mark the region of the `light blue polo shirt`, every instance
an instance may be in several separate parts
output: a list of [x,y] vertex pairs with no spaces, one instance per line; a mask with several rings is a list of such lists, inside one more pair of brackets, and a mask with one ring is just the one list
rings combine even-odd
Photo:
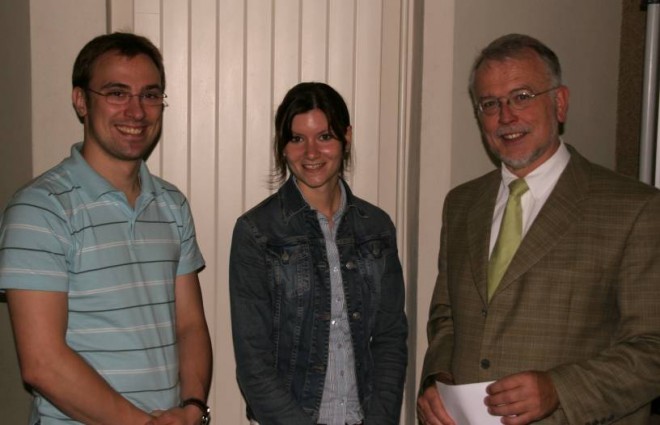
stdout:
[[[178,356],[176,348],[174,283],[176,276],[196,272],[205,265],[196,240],[194,224],[186,198],[176,187],[149,173],[146,164],[141,165],[140,174],[142,189],[134,209],[129,206],[125,196],[89,167],[80,153],[81,143],[72,146],[71,156],[17,192],[7,206],[0,224],[0,291],[8,288],[67,292],[69,309],[66,342],[90,364],[115,389],[141,409],[147,411],[170,408],[179,402]],[[74,423],[39,394],[35,394],[31,420],[40,419],[42,425]]]

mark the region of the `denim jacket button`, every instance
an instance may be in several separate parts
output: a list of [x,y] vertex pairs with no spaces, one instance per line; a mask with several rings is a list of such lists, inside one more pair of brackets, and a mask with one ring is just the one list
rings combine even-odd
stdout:
[[354,262],[353,261],[349,261],[346,263],[346,267],[348,270],[352,270],[356,268],[356,266]]

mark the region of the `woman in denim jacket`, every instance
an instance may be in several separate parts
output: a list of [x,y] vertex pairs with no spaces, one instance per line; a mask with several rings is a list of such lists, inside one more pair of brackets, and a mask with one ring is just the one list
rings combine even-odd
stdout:
[[407,323],[404,311],[404,285],[393,223],[384,211],[354,196],[342,177],[349,164],[352,132],[348,110],[342,97],[331,87],[322,83],[300,83],[288,92],[276,113],[274,150],[276,169],[275,181],[282,184],[278,191],[239,218],[234,229],[230,262],[230,293],[233,337],[238,381],[247,404],[247,414],[252,424],[281,425],[379,425],[398,424],[407,362]]

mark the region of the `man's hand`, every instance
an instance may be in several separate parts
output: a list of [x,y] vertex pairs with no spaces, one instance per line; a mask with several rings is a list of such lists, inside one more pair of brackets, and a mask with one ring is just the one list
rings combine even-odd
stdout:
[[417,413],[419,421],[423,425],[456,425],[455,423],[446,411],[444,405],[435,385],[432,385],[425,389],[422,395],[420,395],[417,401]]
[[559,407],[559,400],[553,383],[548,373],[535,371],[528,371],[511,375],[498,380],[487,387],[488,396],[483,400],[490,414],[497,416],[503,416],[502,423],[506,425],[523,425],[547,417]]
[[196,425],[200,423],[202,415],[200,409],[194,406],[190,406],[189,408],[183,408],[177,407],[169,409],[165,411],[152,411],[153,418],[144,425]]

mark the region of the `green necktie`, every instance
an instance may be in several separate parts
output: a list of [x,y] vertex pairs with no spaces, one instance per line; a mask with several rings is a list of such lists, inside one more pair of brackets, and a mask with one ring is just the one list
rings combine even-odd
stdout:
[[521,198],[524,193],[528,191],[528,187],[524,179],[517,179],[509,184],[509,195],[503,216],[497,240],[490,258],[488,270],[488,300],[490,300],[508,267],[522,239],[522,215]]

